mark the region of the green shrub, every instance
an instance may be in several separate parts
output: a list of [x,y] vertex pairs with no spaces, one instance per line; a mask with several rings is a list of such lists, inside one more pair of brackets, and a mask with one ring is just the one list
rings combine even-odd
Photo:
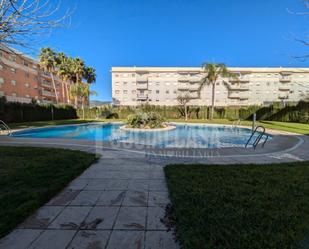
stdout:
[[139,113],[129,115],[127,118],[127,126],[131,128],[151,129],[157,128],[161,128],[165,127],[164,123],[164,119],[160,115],[155,112],[137,112]]
[[54,120],[69,119],[73,119],[77,118],[76,110],[74,107],[66,105],[59,105],[57,106],[49,104],[47,105],[43,105],[32,103],[7,102],[2,99],[0,99],[0,119],[8,123],[19,122],[42,121]]

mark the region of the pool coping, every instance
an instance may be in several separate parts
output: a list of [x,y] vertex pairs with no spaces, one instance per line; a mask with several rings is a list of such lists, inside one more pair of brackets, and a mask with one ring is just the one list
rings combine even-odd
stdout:
[[[289,132],[268,129],[266,133],[273,136],[272,140],[267,142],[263,149],[259,144],[257,149],[255,150],[251,147],[246,148],[240,147],[208,148],[166,148],[162,149],[138,144],[124,143],[113,144],[112,142],[97,142],[86,140],[65,139],[53,138],[28,138],[22,137],[0,136],[0,144],[22,144],[38,146],[49,146],[54,147],[69,146],[69,148],[81,149],[90,148],[94,148],[97,150],[116,150],[141,154],[153,156],[170,157],[200,158],[215,157],[231,157],[254,156],[272,155],[272,154],[281,152],[289,152],[299,147],[304,141],[301,137],[302,135]],[[68,126],[77,126],[93,124],[107,125],[110,124],[121,124],[124,122],[90,122],[92,123],[56,125],[52,126],[36,127],[15,130],[15,132],[26,130],[38,129]],[[211,126],[230,127],[234,127],[233,125],[219,124],[210,124],[198,123],[190,124],[178,122],[169,122],[171,123],[178,124]],[[236,126],[241,128],[252,129],[249,126]]]

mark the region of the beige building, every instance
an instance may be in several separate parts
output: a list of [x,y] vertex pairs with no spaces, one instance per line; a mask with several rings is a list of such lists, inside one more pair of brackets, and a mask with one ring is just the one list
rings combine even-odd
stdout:
[[[148,103],[154,105],[178,105],[177,96],[189,95],[192,99],[188,105],[211,105],[211,87],[207,86],[198,94],[199,82],[203,76],[202,69],[198,67],[112,67],[112,96],[114,105],[124,105],[133,106]],[[261,105],[275,102],[290,101],[298,101],[309,96],[309,68],[247,68],[229,67],[230,71],[237,74],[239,78],[228,78],[220,79],[216,86],[216,96],[215,100],[216,106],[232,106]]]

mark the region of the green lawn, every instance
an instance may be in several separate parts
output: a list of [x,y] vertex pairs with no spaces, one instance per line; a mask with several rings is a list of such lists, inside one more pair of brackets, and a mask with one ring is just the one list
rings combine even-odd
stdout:
[[83,152],[59,149],[20,147],[4,147],[0,146],[0,237],[2,237],[38,208],[48,201],[68,184],[72,180],[80,174],[96,160],[95,154],[90,154]]
[[210,248],[223,249],[275,249],[309,248],[309,162],[263,165],[170,165],[165,168],[169,189],[176,219],[177,229],[184,249],[206,249]]

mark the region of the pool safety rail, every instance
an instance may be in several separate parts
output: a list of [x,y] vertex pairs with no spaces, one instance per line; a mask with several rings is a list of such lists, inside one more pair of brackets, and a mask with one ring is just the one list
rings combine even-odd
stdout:
[[9,136],[10,134],[11,136],[11,129],[10,128],[4,121],[0,120],[0,131],[7,131]]
[[254,149],[255,150],[260,141],[263,136],[265,136],[265,138],[262,144],[262,148],[263,148],[265,144],[268,140],[269,136],[270,135],[266,134],[265,127],[261,126],[257,126],[253,131],[245,146],[246,149],[247,147],[255,134],[255,133],[260,132],[256,138],[255,139],[252,145]]

